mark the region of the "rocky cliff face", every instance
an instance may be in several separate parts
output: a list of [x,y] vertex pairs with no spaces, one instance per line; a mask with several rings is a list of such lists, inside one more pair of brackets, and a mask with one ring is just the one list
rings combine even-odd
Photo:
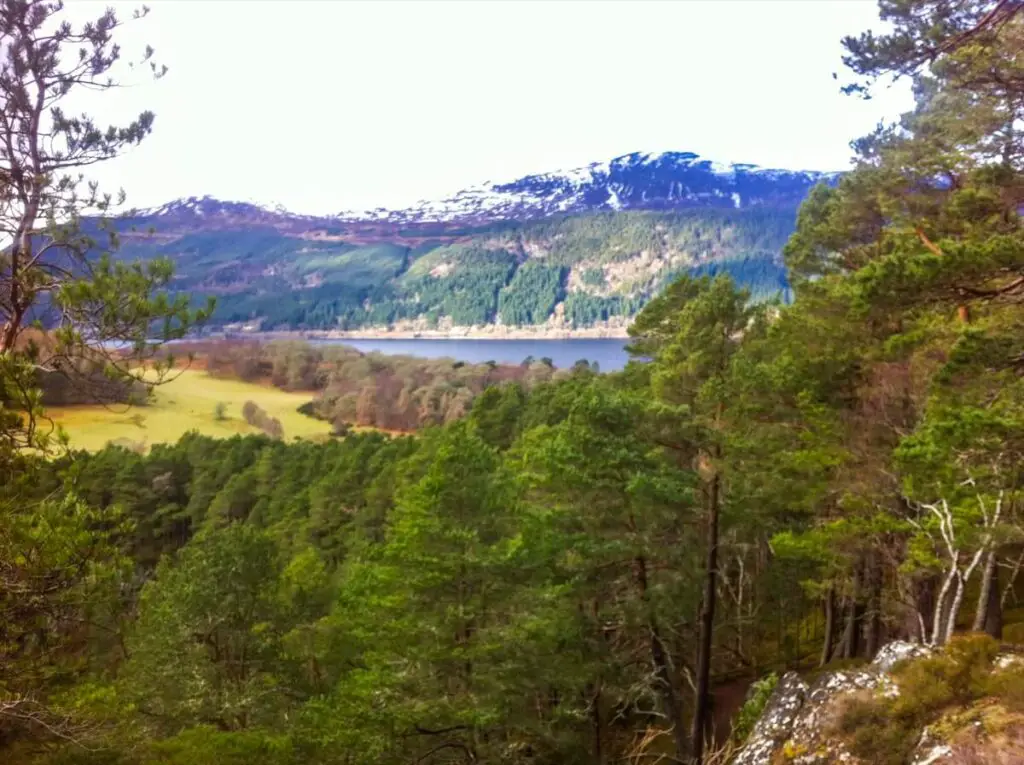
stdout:
[[[919,660],[932,654],[931,650],[915,644],[896,642],[884,647],[872,663],[862,668],[826,672],[809,682],[793,671],[781,678],[744,747],[732,761],[733,765],[831,765],[836,762],[851,765],[875,765],[874,761],[856,757],[838,730],[839,719],[852,699],[882,696],[890,699],[900,696],[901,690],[891,672],[898,662]],[[923,727],[909,748],[909,765],[1007,765],[1024,763],[1024,717],[1008,710],[996,699],[982,697],[967,705],[947,709],[935,720]],[[1019,665],[1020,657],[1009,653],[997,657],[992,671],[997,673]]]

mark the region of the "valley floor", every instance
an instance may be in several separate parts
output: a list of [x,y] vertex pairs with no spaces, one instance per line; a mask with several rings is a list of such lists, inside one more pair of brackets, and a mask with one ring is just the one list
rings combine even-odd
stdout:
[[[174,378],[155,389],[149,403],[145,406],[113,405],[84,405],[48,408],[48,416],[67,431],[73,448],[97,451],[112,442],[142,451],[155,443],[175,442],[184,434],[193,430],[212,437],[228,437],[238,434],[255,434],[261,432],[242,418],[241,410],[245,401],[252,401],[282,423],[285,438],[324,438],[330,434],[330,424],[299,413],[296,408],[313,398],[309,393],[283,391],[269,386],[213,377],[197,368],[175,372]],[[218,419],[215,412],[218,404],[225,404],[223,419]]]

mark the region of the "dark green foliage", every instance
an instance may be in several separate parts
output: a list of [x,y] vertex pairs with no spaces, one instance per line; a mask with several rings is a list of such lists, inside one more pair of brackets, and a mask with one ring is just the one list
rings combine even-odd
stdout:
[[564,268],[553,267],[535,262],[528,262],[519,267],[509,285],[501,291],[499,298],[499,313],[502,323],[508,325],[526,325],[543,323],[552,313],[556,303],[563,298],[563,282],[566,272]]
[[489,250],[473,246],[453,245],[448,247],[435,249],[415,262],[401,280],[406,302],[412,300],[416,306],[416,313],[428,313],[435,310],[451,319],[457,326],[490,323],[496,315],[499,291],[507,284],[515,265],[515,258],[505,250]]
[[[310,412],[332,421],[338,436],[316,444],[255,437],[214,440],[190,434],[175,445],[42,457],[26,451],[21,413],[6,406],[18,391],[41,413],[31,365],[42,360],[38,347],[1,355],[0,542],[0,753],[11,762],[147,765],[166,762],[397,765],[446,762],[536,765],[713,760],[709,732],[730,727],[708,702],[769,671],[857,666],[893,637],[932,642],[939,653],[894,670],[901,694],[855,697],[832,730],[865,762],[903,763],[927,726],[983,706],[1020,714],[1022,673],[994,661],[1001,606],[1019,600],[1024,486],[1024,393],[1020,197],[1022,162],[1018,124],[1024,98],[994,98],[1007,87],[1020,97],[1021,4],[886,2],[893,34],[847,42],[855,72],[869,74],[914,63],[922,47],[961,31],[917,80],[916,112],[857,145],[860,163],[835,189],[817,189],[802,211],[785,256],[795,278],[792,302],[761,302],[729,276],[773,279],[773,249],[792,220],[772,209],[595,215],[455,233],[437,226],[437,240],[409,250],[309,240],[303,289],[290,290],[297,273],[262,262],[259,305],[281,306],[273,321],[493,320],[496,310],[535,320],[567,284],[566,315],[574,322],[634,313],[632,361],[622,373],[601,376],[586,362],[556,373],[544,357],[514,367],[414,360],[292,344],[221,344],[205,349],[209,371],[321,394]],[[120,326],[121,287],[144,309],[131,337],[156,314],[186,321],[181,305],[147,292],[170,273],[100,263],[97,283],[68,288],[72,338],[83,340],[96,305],[107,328]],[[192,240],[184,244],[224,286],[248,258]],[[769,692],[770,680],[755,687],[733,730],[741,739]],[[414,438],[353,431],[351,423],[420,430]],[[1014,8],[996,27],[970,31],[986,9]],[[664,262],[640,273],[631,261],[643,252]],[[593,276],[599,269],[618,285],[612,295]]]
[[568,295],[565,301],[565,318],[576,326],[586,326],[618,316],[628,317],[634,315],[643,304],[643,300],[639,298],[626,298],[619,296],[596,296],[581,292],[573,292]]
[[[192,232],[165,244],[135,234],[125,242],[124,255],[174,258],[180,272],[178,283],[189,290],[218,293],[217,323],[228,324],[258,321],[261,328],[350,329],[420,319],[435,323],[444,317],[459,325],[492,323],[499,315],[504,324],[529,325],[545,323],[557,304],[566,299],[566,317],[581,327],[616,316],[632,316],[667,283],[683,272],[715,273],[723,267],[758,297],[770,297],[788,286],[777,259],[795,218],[792,211],[707,209],[668,213],[630,212],[585,215],[523,224],[510,223],[465,233],[465,238],[429,240],[411,247],[401,243],[354,244],[285,235],[266,228]],[[666,269],[643,276],[610,295],[602,265],[629,263],[644,253],[665,260]],[[581,281],[590,292],[564,293],[568,270],[582,268]]]
[[762,300],[781,298],[788,300],[791,296],[785,267],[775,258],[768,256],[757,258],[729,259],[707,263],[689,269],[689,275],[696,277],[707,275],[713,277],[719,274],[727,274],[737,285],[749,285],[752,298]]
[[528,400],[527,393],[520,384],[512,383],[500,386],[492,386],[483,391],[474,402],[469,418],[474,424],[480,436],[491,446],[501,449],[507,449],[512,443],[519,427],[522,416]]

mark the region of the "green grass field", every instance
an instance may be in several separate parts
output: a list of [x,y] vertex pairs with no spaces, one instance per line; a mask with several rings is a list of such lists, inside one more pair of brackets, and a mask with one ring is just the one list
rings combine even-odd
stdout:
[[[108,407],[96,405],[48,408],[46,413],[69,433],[71,447],[93,451],[101,449],[112,441],[147,448],[153,444],[176,441],[187,432],[193,430],[212,437],[229,437],[236,434],[253,434],[261,432],[246,423],[241,414],[243,404],[249,399],[282,422],[285,440],[325,438],[330,432],[330,424],[299,413],[296,408],[312,398],[308,393],[292,393],[252,383],[210,377],[204,371],[186,370],[176,374],[175,379],[157,387],[146,406],[115,405]],[[219,401],[226,405],[225,420],[216,420],[215,409]]]

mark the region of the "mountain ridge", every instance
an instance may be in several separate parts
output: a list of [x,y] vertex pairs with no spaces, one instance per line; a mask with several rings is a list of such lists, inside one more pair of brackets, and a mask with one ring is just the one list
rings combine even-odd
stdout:
[[324,216],[294,213],[282,207],[193,196],[122,216],[124,256],[169,256],[178,265],[177,290],[218,295],[217,325],[245,324],[265,330],[448,329],[491,325],[570,328],[623,324],[667,283],[682,274],[727,271],[761,297],[787,290],[780,252],[794,225],[797,207],[816,183],[834,183],[841,173],[763,169],[752,165],[715,163],[690,152],[634,153],[572,170],[530,175],[509,182],[481,184],[448,198],[406,208]]
[[[191,213],[197,217],[227,213],[249,214],[257,218],[284,218],[312,223],[342,222],[351,224],[384,222],[421,223],[480,222],[481,215],[488,222],[531,219],[558,214],[636,209],[677,209],[686,207],[788,204],[802,199],[807,184],[835,181],[843,172],[765,168],[749,163],[723,163],[703,158],[692,152],[634,152],[580,167],[526,175],[514,180],[472,185],[445,199],[421,200],[407,208],[375,208],[362,211],[346,210],[330,215],[297,212],[277,203],[261,203],[250,200],[224,200],[210,195],[182,197],[154,207],[131,209],[126,218],[157,218]],[[774,195],[765,195],[766,187],[770,187]]]

